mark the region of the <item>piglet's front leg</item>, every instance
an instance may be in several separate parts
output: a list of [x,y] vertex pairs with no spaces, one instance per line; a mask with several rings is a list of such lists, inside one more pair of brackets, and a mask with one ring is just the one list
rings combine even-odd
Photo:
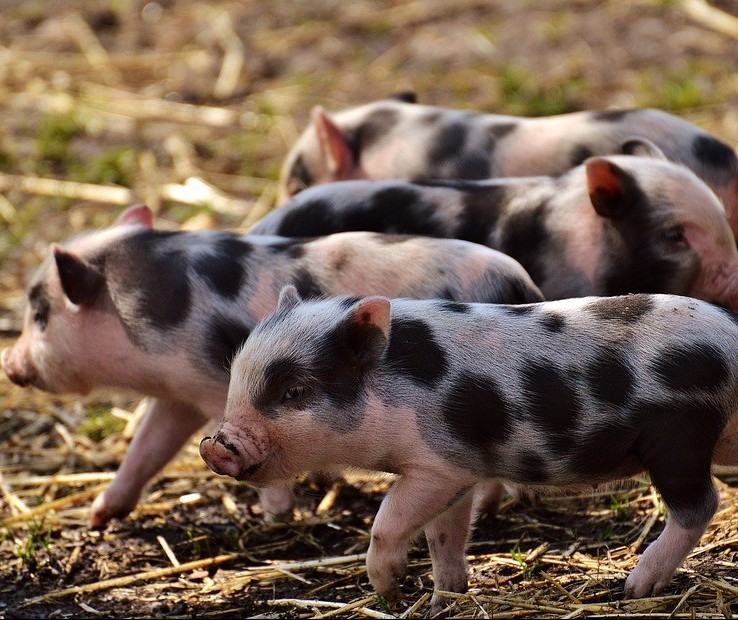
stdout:
[[[408,542],[431,521],[459,501],[459,494],[464,495],[464,487],[457,482],[446,480],[429,471],[420,476],[407,474],[398,479],[383,500],[374,522],[366,563],[369,580],[380,595],[390,600],[397,599],[400,584],[406,573]],[[436,552],[441,554],[439,559],[445,562],[450,561],[455,566],[451,570],[451,580],[458,581],[458,559],[450,560],[451,550],[458,554],[458,539],[448,541],[449,547],[439,551],[437,543],[442,532],[447,531],[449,524],[445,523],[430,527],[430,539],[436,542]],[[466,523],[459,525],[465,541],[469,523],[468,513],[471,509],[471,499],[463,501],[463,509],[468,510]],[[443,570],[437,571],[434,564],[434,574],[444,574]],[[461,564],[465,563],[461,546]]]
[[92,527],[104,527],[112,518],[122,518],[135,508],[144,487],[177,453],[191,436],[206,422],[206,418],[192,406],[174,402],[152,399],[112,482],[94,501],[91,510],[90,523]]
[[[467,565],[465,551],[470,529],[472,509],[474,494],[468,487],[458,493],[453,502],[446,510],[425,527],[425,533],[431,556],[435,590],[464,593],[468,587]],[[431,601],[431,616],[436,616],[443,610],[447,602],[444,597],[435,592]]]

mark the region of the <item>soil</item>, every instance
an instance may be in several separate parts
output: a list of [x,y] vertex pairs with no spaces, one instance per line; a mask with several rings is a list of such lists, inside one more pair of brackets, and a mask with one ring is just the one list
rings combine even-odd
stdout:
[[[21,330],[26,282],[48,254],[48,246],[87,229],[108,226],[128,203],[145,202],[155,210],[158,226],[245,228],[274,205],[279,166],[317,103],[331,111],[411,90],[426,104],[520,115],[537,115],[620,107],[657,107],[691,120],[732,145],[738,144],[738,9],[735,2],[636,0],[509,2],[501,0],[225,2],[102,0],[98,2],[0,0],[0,348],[11,344]],[[254,489],[211,473],[197,456],[197,436],[151,485],[134,514],[97,532],[87,526],[89,503],[114,473],[129,443],[139,398],[105,392],[82,398],[19,388],[1,376],[0,385],[0,618],[261,617],[265,618],[426,616],[432,584],[426,544],[416,540],[401,600],[391,605],[373,594],[363,564],[373,518],[390,480],[355,471],[343,482],[300,480],[297,484],[298,507],[289,521],[265,523]],[[738,541],[735,513],[738,478],[724,471],[719,477],[722,511],[662,597],[622,602],[623,582],[642,550],[664,527],[663,507],[646,480],[624,489],[589,489],[577,496],[506,499],[497,517],[480,520],[469,544],[470,593],[451,600],[447,615],[462,617],[592,617],[653,614],[696,617],[730,617],[738,612]],[[89,185],[45,187],[44,178]],[[129,191],[110,196],[110,187]],[[193,177],[205,193],[194,191]]]

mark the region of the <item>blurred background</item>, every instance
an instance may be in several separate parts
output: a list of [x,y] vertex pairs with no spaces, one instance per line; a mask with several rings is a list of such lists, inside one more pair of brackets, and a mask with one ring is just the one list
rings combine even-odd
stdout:
[[[332,111],[412,90],[424,104],[515,115],[540,116],[590,109],[657,107],[688,119],[735,147],[738,142],[738,3],[733,0],[408,0],[247,0],[237,2],[106,0],[90,1],[0,0],[0,347],[10,344],[20,328],[26,279],[48,254],[48,245],[89,229],[108,226],[127,205],[143,201],[155,210],[158,227],[247,227],[274,206],[281,161],[308,121],[311,107],[317,103]],[[161,549],[140,533],[179,524],[173,509],[196,475],[200,500],[215,507],[193,526],[194,509],[182,509],[180,539],[208,546],[222,533],[221,550],[237,547],[247,509],[226,503],[230,493],[247,508],[255,498],[246,487],[235,487],[207,472],[192,446],[175,467],[177,476],[164,479],[145,500],[131,536],[97,538],[86,529],[86,507],[99,490],[88,485],[109,479],[123,454],[133,426],[136,400],[54,397],[12,385],[2,376],[0,382],[0,516],[18,518],[17,527],[0,530],[0,598],[18,599],[15,583],[37,592],[134,570],[144,558],[160,555]],[[663,517],[653,496],[612,500],[600,494],[594,538],[607,540]],[[265,540],[287,558],[325,552],[307,533],[275,547],[276,530],[268,531]],[[9,498],[21,497],[29,506],[52,503],[57,517],[45,516],[44,526],[18,515]],[[354,507],[360,550],[367,545],[366,529],[377,507]],[[70,489],[47,476],[104,472]],[[530,517],[503,516],[503,527],[530,532]],[[96,606],[117,615],[116,599],[131,604],[129,591]],[[573,504],[563,505],[560,530],[568,537]],[[82,501],[60,510],[54,502],[74,491]],[[188,547],[191,558],[218,552],[218,548]],[[175,605],[142,608],[165,615],[183,610]],[[76,573],[81,548],[91,574]],[[581,513],[592,523],[592,499],[586,499]],[[222,524],[224,504],[234,523]],[[183,609],[201,615],[207,604]],[[367,586],[358,562],[356,582]],[[156,590],[147,600],[161,600],[162,591]],[[348,591],[348,600],[368,593]],[[735,540],[734,522],[726,536]]]

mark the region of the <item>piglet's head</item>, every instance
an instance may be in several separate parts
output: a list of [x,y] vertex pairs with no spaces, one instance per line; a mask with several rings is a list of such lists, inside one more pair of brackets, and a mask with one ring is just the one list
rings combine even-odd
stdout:
[[338,181],[364,177],[348,139],[334,119],[331,118],[321,106],[315,106],[311,112],[312,122],[305,130],[286,158],[280,177],[278,200],[280,204],[288,201],[291,197],[310,186]]
[[[603,272],[610,273],[614,289],[619,282],[622,293],[650,292],[680,294],[699,298],[738,310],[738,250],[723,207],[713,191],[691,171],[685,167],[666,160],[658,149],[647,141],[631,140],[623,148],[633,155],[593,157],[585,162],[588,193],[594,210],[605,222],[611,236],[612,264],[602,266]],[[623,279],[623,260],[631,261],[631,276]]]
[[325,433],[350,431],[360,421],[365,404],[367,386],[388,342],[390,325],[390,301],[382,296],[360,299],[338,298],[301,301],[294,287],[290,286],[282,290],[276,311],[255,328],[233,361],[227,404],[222,424],[214,436],[205,438],[200,444],[200,455],[214,472],[253,482],[264,483],[287,478],[320,465]]
[[110,229],[87,234],[66,245],[51,244],[48,257],[36,271],[27,290],[25,314],[21,334],[13,346],[1,351],[2,368],[12,382],[21,386],[33,386],[51,392],[66,392],[87,393],[95,382],[96,373],[101,372],[101,360],[110,349],[115,326],[106,311],[106,279],[99,262],[94,257],[100,254],[105,245],[125,232],[123,227],[138,226],[152,227],[152,212],[145,205],[136,205],[125,210]]

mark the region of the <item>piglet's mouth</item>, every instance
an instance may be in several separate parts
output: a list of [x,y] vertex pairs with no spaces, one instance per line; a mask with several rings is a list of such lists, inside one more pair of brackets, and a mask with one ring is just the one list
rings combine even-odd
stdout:
[[256,474],[258,470],[262,467],[263,463],[258,463],[244,469],[239,475],[235,477],[236,480],[241,481],[247,481]]

